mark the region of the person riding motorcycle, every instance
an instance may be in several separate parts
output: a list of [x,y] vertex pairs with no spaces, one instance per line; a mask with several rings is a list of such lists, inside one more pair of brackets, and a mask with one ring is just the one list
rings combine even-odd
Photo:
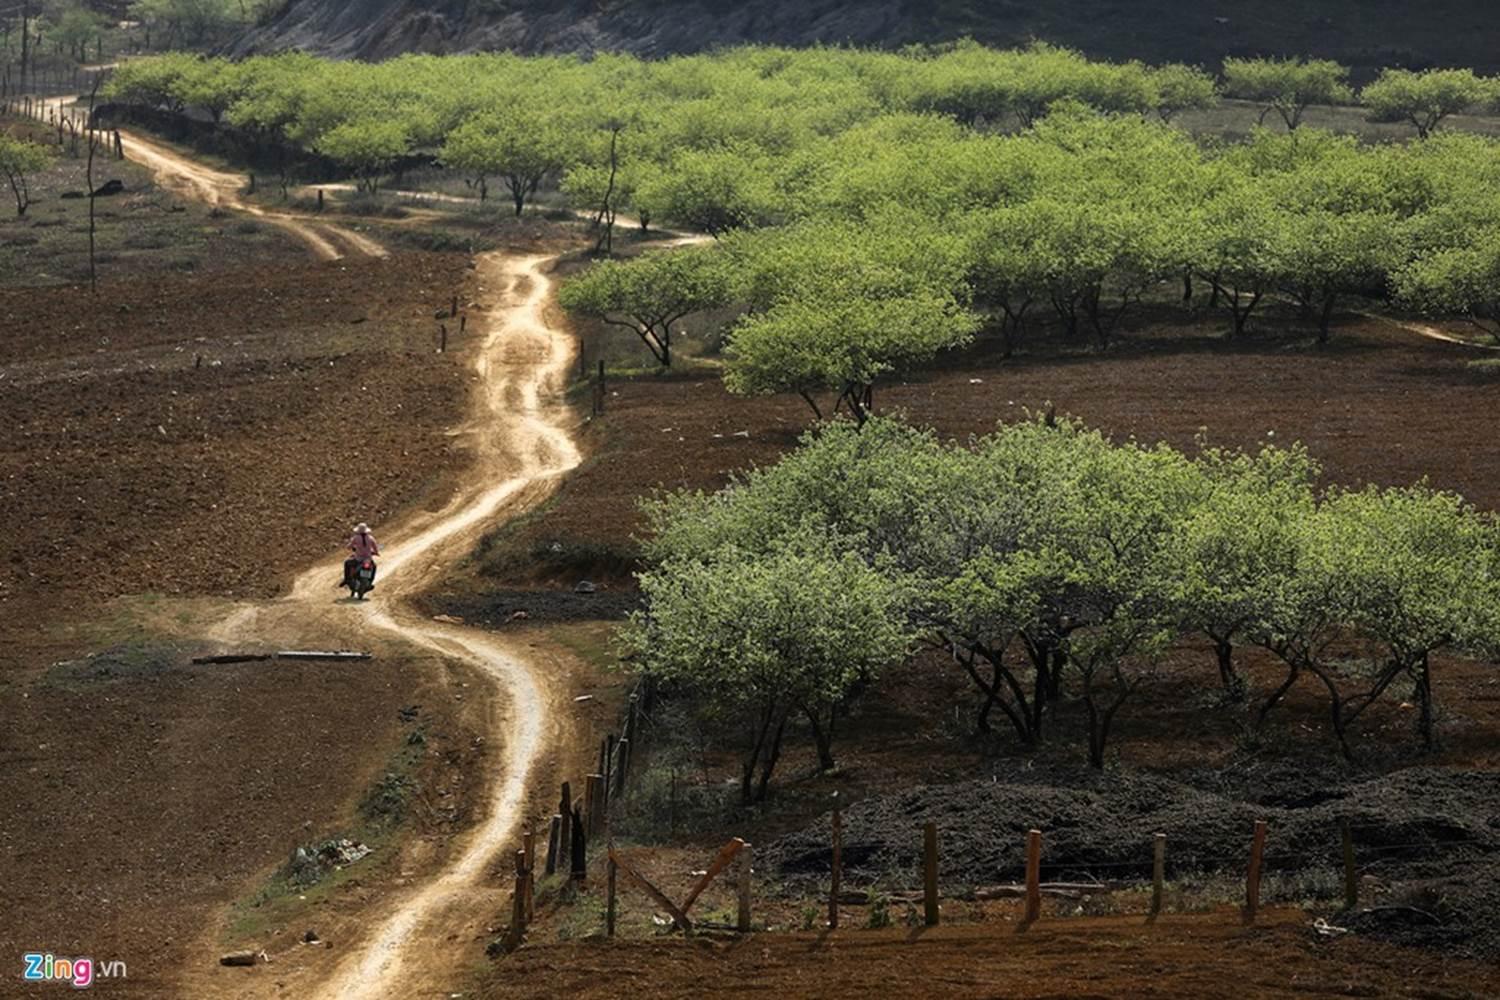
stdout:
[[338,586],[349,587],[357,567],[366,560],[372,560],[379,552],[378,544],[366,523],[361,522],[355,526],[347,547],[352,551],[352,556],[346,559],[344,565],[344,577]]

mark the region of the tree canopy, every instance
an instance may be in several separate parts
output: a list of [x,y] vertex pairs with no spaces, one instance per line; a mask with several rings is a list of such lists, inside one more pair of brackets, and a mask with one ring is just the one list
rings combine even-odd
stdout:
[[[1197,631],[1214,641],[1214,680],[1239,700],[1247,689],[1232,660],[1237,646],[1260,644],[1287,665],[1287,678],[1266,696],[1259,717],[1271,711],[1298,677],[1309,676],[1328,694],[1332,736],[1348,754],[1353,723],[1402,677],[1413,682],[1423,740],[1433,735],[1432,653],[1446,648],[1490,656],[1500,635],[1500,525],[1453,495],[1427,488],[1318,489],[1318,468],[1301,448],[1239,453],[1203,446],[1193,458],[1167,447],[1111,440],[1068,419],[1048,415],[1016,422],[962,446],[887,418],[828,425],[775,465],[743,474],[718,494],[674,493],[649,501],[645,609],[633,631],[643,670],[691,686],[693,704],[753,723],[763,745],[814,680],[819,702],[829,709],[857,698],[858,679],[907,655],[913,641],[943,651],[932,669],[958,669],[974,684],[974,722],[984,730],[998,714],[1026,745],[1045,739],[1057,704],[1081,705],[1088,762],[1104,767],[1113,723],[1179,636]],[[779,601],[762,589],[782,568],[801,578],[783,585],[809,606],[798,627],[851,644],[844,671],[829,673],[818,654],[812,675],[780,673],[798,646],[770,627],[754,606]],[[1359,666],[1341,664],[1331,650],[1349,643],[1369,653]],[[745,661],[776,665],[750,679],[742,672]],[[782,707],[768,714],[747,713],[746,701]],[[810,725],[823,753],[827,718]],[[859,640],[839,630],[856,622]]]

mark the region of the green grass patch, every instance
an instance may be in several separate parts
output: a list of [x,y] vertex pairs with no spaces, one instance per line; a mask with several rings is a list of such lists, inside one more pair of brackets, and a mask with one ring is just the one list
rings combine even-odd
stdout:
[[[390,865],[418,783],[416,776],[426,744],[424,729],[417,727],[408,732],[401,746],[392,754],[385,769],[365,791],[356,808],[350,829],[300,845],[254,894],[233,904],[225,939],[230,944],[262,937],[271,929],[286,926],[309,908],[329,899],[353,878],[364,878],[384,873]],[[330,853],[330,845],[346,840],[369,847],[369,854],[345,866],[316,860]]]

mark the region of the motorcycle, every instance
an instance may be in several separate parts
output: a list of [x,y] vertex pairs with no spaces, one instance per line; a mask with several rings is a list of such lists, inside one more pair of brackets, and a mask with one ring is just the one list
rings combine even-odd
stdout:
[[363,600],[366,593],[373,589],[373,583],[376,572],[376,565],[372,559],[365,559],[358,564],[350,575],[347,583],[351,596],[357,600]]

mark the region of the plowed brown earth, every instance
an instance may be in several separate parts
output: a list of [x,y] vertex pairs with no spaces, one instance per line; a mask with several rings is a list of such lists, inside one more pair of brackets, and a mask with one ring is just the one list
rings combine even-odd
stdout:
[[[419,726],[425,741],[411,773],[427,800],[407,817],[408,846],[380,850],[316,908],[313,926],[339,949],[355,937],[346,920],[375,894],[431,871],[483,801],[490,705],[467,667],[393,647],[369,663],[190,666],[194,645],[162,645],[161,634],[203,635],[215,611],[200,595],[268,595],[283,588],[290,574],[337,549],[354,518],[379,526],[394,512],[441,505],[467,456],[447,435],[465,412],[470,379],[464,341],[438,356],[433,315],[470,281],[467,257],[416,253],[315,264],[299,249],[287,261],[102,285],[96,298],[76,288],[0,289],[0,785],[7,808],[0,813],[0,950],[16,959],[23,948],[125,961],[130,978],[107,989],[140,997],[169,996],[181,970],[213,962],[214,915],[253,895],[294,847],[352,831],[358,803]],[[241,938],[273,952],[294,946],[305,929],[266,924]],[[115,606],[111,597],[145,592],[181,596]],[[102,656],[49,667],[54,661],[123,640]],[[361,640],[329,633],[330,645]]]
[[1300,912],[1263,913],[1257,927],[1243,927],[1236,913],[1226,910],[1210,914],[1167,916],[1150,926],[1139,916],[1044,920],[1021,932],[1015,921],[951,927],[845,931],[754,936],[738,940],[582,942],[521,949],[504,963],[504,977],[481,995],[494,998],[647,996],[658,998],[769,996],[833,998],[902,997],[1105,998],[1380,997],[1473,998],[1497,996],[1495,969],[1357,940],[1323,940],[1312,932]]
[[[1002,360],[992,343],[946,359],[940,369],[880,383],[874,394],[878,411],[904,410],[913,420],[958,437],[984,432],[1048,403],[1121,437],[1131,435],[1190,449],[1201,430],[1217,445],[1306,444],[1333,482],[1400,484],[1428,476],[1435,486],[1458,490],[1480,507],[1500,508],[1500,441],[1489,424],[1500,398],[1500,372],[1466,367],[1488,352],[1426,339],[1376,319],[1350,315],[1325,347],[1266,334],[1231,343],[1217,336],[1222,323],[1153,327],[1132,334],[1107,353],[1039,347],[1010,361]],[[774,461],[812,421],[812,411],[795,396],[747,399],[729,396],[715,371],[612,380],[605,419],[593,425],[595,457],[569,479],[553,506],[495,539],[488,558],[497,574],[521,579],[534,557],[553,562],[552,577],[567,579],[570,559],[622,578],[631,535],[639,529],[635,499],[659,486],[715,488],[735,469]],[[1266,319],[1262,329],[1285,329],[1286,318]],[[1043,346],[1056,333],[1039,331],[1034,339]],[[589,358],[601,347],[585,343]]]
[[[432,803],[411,802],[406,820],[410,846],[384,848],[360,864],[295,927],[263,922],[236,943],[283,953],[311,926],[340,955],[355,937],[347,916],[402,876],[422,875],[441,860],[450,835],[466,828],[482,796],[487,746],[474,738],[487,724],[481,701],[460,685],[473,678],[433,657],[385,656],[353,666],[293,663],[190,666],[188,649],[151,648],[53,668],[35,685],[0,684],[0,778],[7,806],[0,814],[0,854],[6,874],[0,918],[0,947],[7,959],[1,996],[15,996],[22,950],[126,962],[127,981],[95,984],[108,994],[156,998],[183,995],[174,988],[183,968],[213,968],[214,919],[234,901],[251,899],[295,848],[353,832],[358,803],[418,728],[424,735],[421,762],[412,774]],[[410,723],[400,711],[418,705]]]
[[468,273],[462,256],[412,253],[388,259],[363,258],[238,270],[211,277],[174,277],[102,288],[96,299],[69,288],[0,291],[0,500],[10,526],[0,538],[0,633],[35,623],[34,615],[127,592],[266,595],[275,591],[290,570],[338,546],[350,523],[363,518],[377,528],[392,511],[419,500],[442,501],[442,472],[458,460],[443,432],[460,419],[467,380],[459,353],[435,354],[435,314],[462,286]]

